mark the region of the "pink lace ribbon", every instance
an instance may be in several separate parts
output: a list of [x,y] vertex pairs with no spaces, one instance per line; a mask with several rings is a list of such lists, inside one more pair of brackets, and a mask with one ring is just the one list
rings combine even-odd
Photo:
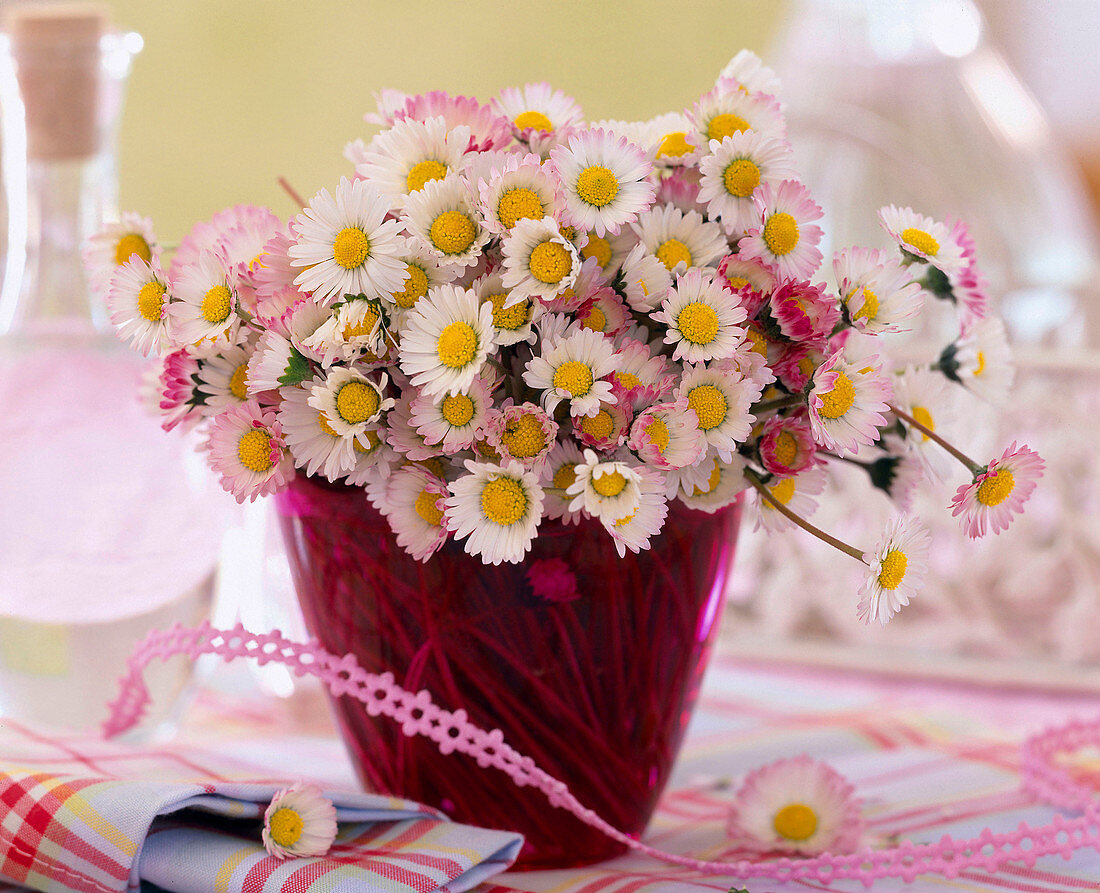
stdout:
[[935,873],[951,878],[970,868],[984,868],[992,872],[1011,860],[1032,867],[1040,856],[1059,853],[1068,858],[1073,851],[1086,847],[1100,849],[1100,808],[1090,788],[1075,781],[1054,763],[1056,756],[1100,741],[1100,720],[1074,723],[1028,738],[1023,747],[1023,787],[1036,798],[1082,814],[1071,819],[1057,814],[1046,826],[1030,826],[1022,822],[1014,832],[996,833],[987,828],[975,838],[956,839],[946,835],[934,843],[918,844],[906,841],[895,847],[796,859],[705,861],[657,850],[622,832],[576,800],[566,786],[506,743],[500,730],[485,731],[469,721],[464,710],[447,711],[434,704],[427,690],[413,694],[396,683],[391,673],[373,674],[365,671],[351,654],[338,658],[315,642],[295,643],[278,632],[253,634],[240,625],[224,631],[206,623],[189,629],[179,626],[151,633],[130,656],[127,670],[102,732],[108,738],[127,731],[140,720],[150,700],[142,671],[154,659],[185,655],[193,660],[206,653],[227,659],[254,658],[260,665],[273,661],[287,665],[299,676],[312,675],[324,682],[332,693],[358,699],[371,716],[385,716],[399,723],[406,736],[421,735],[432,740],[444,755],[456,751],[473,757],[481,768],[495,768],[506,773],[517,786],[532,785],[546,796],[551,805],[567,810],[579,819],[639,853],[703,873],[731,876],[741,879],[813,880],[827,884],[833,880],[857,879],[869,887],[876,879],[899,878],[912,883],[920,874]]

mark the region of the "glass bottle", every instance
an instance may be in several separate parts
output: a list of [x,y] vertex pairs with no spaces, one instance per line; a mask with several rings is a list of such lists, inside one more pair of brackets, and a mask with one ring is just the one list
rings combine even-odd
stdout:
[[[96,7],[29,5],[7,6],[0,62],[5,193],[8,201],[8,252],[0,298],[0,715],[55,726],[90,730],[103,720],[130,652],[150,629],[197,622],[208,614],[221,527],[203,464],[192,443],[165,434],[138,398],[143,363],[113,336],[102,298],[89,290],[81,262],[81,242],[117,213],[116,137],[124,83],[141,38],[109,32],[104,14]],[[151,724],[169,714],[190,673],[189,665],[153,666]]]

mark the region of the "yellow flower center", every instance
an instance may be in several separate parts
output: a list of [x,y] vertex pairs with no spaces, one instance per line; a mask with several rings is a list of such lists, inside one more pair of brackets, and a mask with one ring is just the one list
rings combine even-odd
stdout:
[[738,290],[750,284],[748,278],[741,276],[732,276],[727,278],[732,289]]
[[879,309],[879,300],[876,294],[869,289],[864,288],[863,293],[864,301],[860,309],[852,315],[852,320],[864,319],[871,323],[877,316]]
[[506,308],[503,306],[508,298],[507,292],[490,295],[487,299],[493,306],[492,317],[494,326],[503,330],[513,331],[525,325],[528,319],[530,304],[525,300]]
[[807,379],[811,378],[816,370],[813,360],[808,356],[804,356],[798,361],[797,366],[799,370]]
[[[381,440],[379,436],[375,431],[368,430],[351,440],[355,451],[363,454],[367,454],[371,453],[380,446]],[[369,445],[365,446],[360,442],[360,438],[365,436]]]
[[522,130],[533,128],[545,132],[553,131],[553,125],[549,118],[541,112],[533,110],[527,110],[518,115],[514,120],[514,125],[517,129]]
[[794,249],[799,240],[799,231],[797,222],[791,214],[784,212],[780,212],[771,216],[765,225],[763,232],[764,241],[773,255],[782,256],[787,254]]
[[581,200],[587,204],[599,208],[603,207],[615,199],[619,192],[620,188],[619,182],[611,170],[601,165],[593,165],[581,170],[576,183],[576,190]]
[[444,327],[437,340],[437,355],[442,363],[451,368],[462,368],[471,363],[477,354],[478,343],[477,334],[471,325],[464,321],[455,321]]
[[369,239],[363,231],[357,227],[346,227],[336,234],[333,245],[333,258],[338,265],[349,270],[361,267],[369,257],[370,247]]
[[247,399],[247,363],[240,363],[233,372],[229,380],[229,388],[232,395],[242,401]]
[[270,835],[273,841],[280,847],[291,847],[299,840],[303,832],[304,824],[302,817],[293,809],[285,807],[276,810],[269,822]]
[[659,453],[664,454],[670,442],[670,433],[664,420],[658,417],[654,416],[645,428],[645,431],[651,443],[658,448]]
[[696,412],[701,430],[706,431],[721,425],[726,419],[728,411],[728,402],[723,392],[713,385],[700,385],[693,388],[688,394],[688,404]]
[[723,176],[724,185],[728,193],[734,196],[743,198],[750,196],[761,181],[761,173],[759,167],[749,159],[738,159],[731,162],[725,169]]
[[323,411],[318,411],[318,424],[322,431],[328,435],[334,438],[339,436],[335,430],[331,426],[327,417]]
[[568,250],[561,244],[555,241],[547,240],[536,245],[532,251],[529,260],[529,267],[532,274],[539,281],[546,284],[557,284],[572,270],[572,258]]
[[713,467],[708,479],[705,490],[697,486],[693,490],[693,496],[701,496],[713,492],[717,487],[721,479],[721,468],[717,460],[714,460]]
[[115,265],[125,264],[133,254],[137,254],[145,263],[149,263],[152,257],[150,247],[142,235],[134,233],[129,233],[122,236],[116,244],[115,255]]
[[686,133],[682,131],[669,132],[664,136],[660,143],[656,154],[674,157],[681,157],[692,152],[694,148],[686,139]]
[[901,234],[901,238],[904,243],[916,249],[920,252],[926,255],[933,256],[937,254],[939,249],[939,244],[937,240],[925,231],[912,227],[904,229]]
[[336,409],[342,420],[351,425],[359,424],[368,420],[377,414],[381,400],[377,390],[364,382],[352,381],[341,387],[336,398]]
[[145,319],[151,322],[159,321],[163,316],[164,296],[166,292],[165,286],[156,280],[145,283],[139,291],[137,303],[139,314]]
[[411,193],[421,190],[427,181],[444,179],[448,173],[448,169],[446,165],[436,160],[423,160],[414,165],[408,173],[406,179],[407,192]]
[[497,214],[504,227],[511,229],[521,219],[542,219],[545,211],[541,198],[535,191],[525,187],[517,187],[503,193],[498,203]]
[[546,438],[541,424],[537,417],[531,414],[525,414],[507,422],[501,436],[502,443],[515,458],[528,458],[538,455],[546,446]]
[[775,815],[773,819],[773,827],[777,834],[785,839],[795,841],[804,841],[813,836],[818,826],[818,817],[812,808],[804,804],[794,803],[783,807]]
[[406,309],[413,307],[420,298],[426,295],[429,283],[426,271],[417,265],[409,263],[407,267],[408,277],[405,281],[403,291],[392,293],[395,303],[400,307]]
[[598,476],[592,476],[592,488],[600,495],[609,498],[617,496],[625,489],[627,481],[623,474],[618,471],[611,471]]
[[431,526],[439,526],[445,513],[437,507],[437,501],[441,498],[438,494],[423,488],[416,499],[414,508],[419,517]]
[[242,436],[238,443],[238,458],[244,467],[256,473],[264,473],[270,470],[273,465],[271,454],[271,436],[263,429],[251,429]]
[[839,372],[831,390],[826,393],[818,395],[822,398],[822,405],[819,411],[819,415],[830,420],[838,419],[847,413],[852,407],[855,401],[855,389],[851,380],[844,372]]
[[682,308],[677,317],[677,325],[684,339],[694,344],[703,345],[710,344],[715,338],[719,330],[719,318],[714,308],[702,302],[692,302]]
[[997,506],[1009,498],[1014,489],[1015,482],[1013,474],[1009,471],[1002,469],[987,476],[980,485],[977,492],[977,500],[983,505],[991,507]]
[[554,372],[552,380],[553,386],[565,391],[572,397],[582,397],[589,393],[594,383],[592,370],[586,363],[575,360],[571,360],[561,363]]
[[429,232],[430,238],[435,248],[448,255],[454,255],[464,253],[473,243],[476,236],[476,228],[469,216],[459,211],[450,210],[439,214],[432,223]]
[[880,572],[877,579],[879,584],[885,589],[893,591],[903,582],[907,569],[907,557],[905,553],[897,549],[888,550],[887,555],[880,562]]
[[[920,406],[915,406],[911,408],[910,413],[917,423],[930,430],[935,431],[934,421],[931,413],[926,407]],[[922,442],[929,440],[928,435],[921,432]]]
[[355,337],[368,337],[372,332],[376,324],[379,320],[379,314],[375,308],[369,305],[362,320],[354,325],[350,322],[346,323],[342,331],[342,336],[345,341],[348,341]]
[[779,434],[774,441],[773,450],[773,454],[776,461],[783,466],[790,467],[797,457],[798,451],[798,443],[796,438],[788,431],[783,430]]
[[420,467],[442,480],[445,476],[445,467],[443,461],[440,457],[431,457],[426,459],[414,461],[412,464]]
[[523,519],[527,513],[528,501],[526,494],[520,482],[514,479],[502,477],[487,482],[482,492],[481,501],[482,512],[487,519],[501,526],[509,526]]
[[771,493],[777,502],[786,505],[794,495],[796,488],[795,480],[792,476],[783,479],[773,486],[769,487]]
[[570,462],[565,462],[554,472],[552,484],[555,489],[565,490],[576,481],[576,463]]
[[768,354],[766,340],[763,334],[752,328],[747,328],[745,332],[747,339],[752,345],[750,349],[755,352],[766,358]]
[[607,327],[607,318],[605,312],[597,305],[593,304],[588,310],[582,322],[582,327],[591,330],[599,332],[604,332]]
[[454,394],[446,397],[442,402],[440,411],[443,418],[449,425],[456,427],[462,427],[468,424],[475,414],[475,404],[469,396],[464,394]]
[[671,271],[678,263],[682,262],[689,268],[692,264],[692,254],[684,243],[676,239],[669,239],[660,245],[655,252],[657,258]]
[[708,124],[707,133],[708,140],[715,139],[719,141],[738,132],[750,129],[750,124],[743,118],[733,113],[724,113],[715,116]]
[[580,427],[582,431],[598,441],[608,438],[614,430],[614,421],[610,413],[605,409],[600,409],[596,415],[582,418],[580,422]]
[[211,324],[220,324],[227,320],[231,311],[231,291],[226,285],[217,285],[206,292],[201,304],[201,312],[204,319]]
[[640,378],[632,373],[624,372],[615,372],[614,376],[621,387],[625,389],[631,389],[641,387],[643,383]]
[[610,243],[606,238],[598,236],[594,233],[589,233],[587,245],[581,251],[582,256],[586,259],[595,257],[599,266],[606,267],[610,262],[612,255],[612,251]]

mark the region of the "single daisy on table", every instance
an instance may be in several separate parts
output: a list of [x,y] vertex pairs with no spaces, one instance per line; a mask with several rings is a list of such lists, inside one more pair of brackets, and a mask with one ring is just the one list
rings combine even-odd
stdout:
[[599,333],[582,328],[557,340],[539,356],[532,358],[523,374],[523,380],[529,387],[542,392],[541,403],[546,412],[552,414],[562,400],[568,400],[570,416],[596,415],[601,402],[613,402],[612,383],[605,378],[617,369],[620,362],[612,341]]
[[575,100],[544,82],[526,84],[522,89],[511,87],[505,88],[493,102],[493,108],[511,122],[515,138],[526,145],[543,159],[547,157],[550,150],[575,129],[583,125],[583,112]]
[[321,189],[290,225],[297,241],[287,249],[293,266],[303,268],[294,281],[299,288],[312,294],[318,302],[329,305],[347,295],[390,293],[403,287],[407,269],[399,257],[405,246],[399,222],[385,218],[391,207],[380,193],[364,180],[342,178],[334,196],[326,189]]
[[[781,477],[777,476],[764,485],[772,499],[803,519],[808,518],[816,511],[818,503],[815,497],[822,493],[826,484],[825,472],[820,468],[812,467],[795,475]],[[764,498],[758,491],[754,493],[757,510],[757,521],[754,529],[762,528],[769,533],[793,528],[794,524],[772,502]]]
[[661,305],[661,309],[650,316],[653,320],[668,327],[663,339],[665,344],[674,345],[672,359],[694,364],[731,356],[744,338],[744,331],[738,324],[746,320],[746,312],[713,277],[698,269],[692,269],[679,278]]
[[466,391],[480,371],[494,345],[491,303],[481,303],[473,291],[450,285],[431,290],[407,316],[399,351],[401,369],[426,396],[442,398],[447,395]]
[[682,272],[688,268],[708,266],[719,260],[728,250],[728,244],[722,229],[715,223],[705,222],[699,212],[691,211],[686,213],[673,205],[667,204],[662,206],[656,205],[640,214],[632,227],[647,252],[657,257],[670,272]]
[[321,474],[329,480],[336,480],[355,466],[354,437],[342,437],[333,429],[326,414],[309,404],[312,387],[324,385],[323,377],[316,377],[302,386],[294,385],[280,388],[279,393],[282,399],[277,415],[286,444],[294,458],[294,465],[305,470],[307,475]]
[[422,189],[410,196],[405,206],[404,225],[415,238],[430,249],[439,264],[444,267],[462,268],[474,265],[480,260],[483,248],[491,234],[484,226],[475,205],[473,196],[464,180],[456,174],[426,183]]
[[652,166],[642,149],[622,138],[601,130],[585,130],[569,138],[568,145],[557,146],[551,153],[550,165],[560,181],[564,206],[562,213],[563,221],[580,229],[594,231],[599,235],[618,234],[623,226],[632,223],[653,199],[654,187],[649,178]]
[[574,468],[575,479],[566,492],[573,497],[570,507],[573,512],[583,508],[588,514],[604,523],[612,523],[628,516],[638,509],[641,499],[641,481],[640,466],[636,467],[625,462],[609,460],[599,456],[591,449],[585,449],[583,455],[584,460]]
[[714,451],[710,450],[697,465],[667,472],[669,496],[676,495],[687,507],[711,514],[733,503],[749,485],[744,475],[745,461],[739,454],[732,454],[727,462]]
[[366,148],[361,162],[356,165],[356,173],[379,192],[392,206],[401,207],[410,194],[419,191],[427,182],[442,179],[452,172],[461,172],[466,164],[470,132],[469,127],[459,126],[449,130],[443,117],[433,117],[423,121],[406,119],[395,122],[392,127],[376,135]]
[[662,474],[652,468],[638,467],[640,497],[638,506],[630,513],[613,521],[603,521],[603,526],[611,535],[619,558],[625,557],[627,549],[634,553],[650,548],[650,539],[661,531],[668,513],[667,500],[665,496],[666,483]]
[[858,847],[864,828],[864,821],[854,789],[840,774],[825,764],[804,755],[775,761],[757,769],[747,775],[735,795],[728,825],[729,834],[737,842],[758,851],[813,855],[828,852],[839,854],[852,852]]
[[1000,458],[992,460],[986,467],[978,471],[970,483],[960,486],[952,500],[952,515],[960,518],[961,526],[970,538],[980,538],[988,532],[998,534],[1010,525],[1013,514],[1022,513],[1024,504],[1033,492],[1046,465],[1038,454],[1026,446],[1018,447],[1014,441]]
[[930,533],[913,518],[899,515],[891,520],[876,546],[862,557],[868,569],[857,607],[858,618],[865,624],[876,622],[883,626],[910,601],[918,591],[928,568],[927,563],[931,540]]
[[551,449],[541,475],[540,481],[544,494],[544,510],[547,517],[560,520],[563,524],[576,524],[584,514],[583,510],[573,511],[570,507],[573,497],[566,492],[576,479],[576,467],[584,461],[581,451],[571,437],[556,442]]
[[902,208],[890,205],[880,209],[878,214],[881,225],[894,240],[902,251],[914,258],[930,263],[950,278],[960,273],[965,265],[962,248],[952,236],[951,231],[946,224],[920,214],[908,207]]
[[438,401],[423,395],[415,396],[410,407],[410,423],[429,446],[437,445],[448,455],[471,448],[475,440],[484,433],[492,406],[489,390],[482,378],[476,376],[466,390],[451,394]]
[[416,561],[427,561],[447,540],[449,533],[444,506],[449,493],[446,483],[424,469],[413,464],[398,469],[387,479],[382,513],[386,516],[396,536],[398,544]]
[[998,405],[1006,399],[1015,377],[1012,355],[1003,321],[996,317],[987,317],[971,325],[951,348],[952,360],[948,367],[948,375],[983,399]]
[[581,267],[581,259],[575,246],[561,234],[558,223],[551,216],[539,219],[521,219],[503,240],[503,284],[509,291],[511,301],[518,302],[523,298],[537,298],[549,300],[565,289],[573,286]]
[[87,239],[82,246],[82,259],[90,286],[95,293],[106,294],[112,275],[118,267],[128,262],[135,255],[146,264],[151,264],[155,256],[158,260],[161,252],[157,244],[152,221],[133,212],[122,213],[120,221],[108,224]]
[[238,279],[218,253],[208,252],[201,255],[195,263],[173,269],[171,289],[174,299],[165,309],[169,317],[169,331],[173,342],[180,346],[207,341],[233,343],[241,321],[239,313]]
[[365,433],[368,428],[376,426],[383,414],[395,405],[396,399],[384,396],[389,378],[385,373],[379,373],[380,379],[376,382],[356,369],[348,367],[331,367],[321,381],[313,383],[310,390],[309,405],[324,414],[327,424],[341,437],[356,437]]
[[450,495],[445,501],[446,522],[456,539],[466,539],[464,550],[471,555],[479,555],[485,564],[516,563],[522,561],[532,542],[542,517],[543,494],[536,475],[515,462],[500,465],[466,460],[466,473],[450,484]]
[[797,174],[793,167],[791,146],[787,141],[748,129],[711,143],[709,154],[703,156],[699,163],[700,179],[699,201],[706,204],[709,219],[720,219],[727,233],[732,236],[740,236],[759,224],[759,209],[752,196],[759,184],[796,178]]
[[826,448],[855,453],[861,445],[871,445],[879,439],[879,429],[886,426],[887,401],[893,396],[889,380],[882,375],[879,369],[858,363],[850,363],[845,357],[843,351],[838,351],[820,365],[813,375],[811,388],[808,397],[810,427],[816,441]]
[[219,476],[222,487],[233,495],[239,503],[267,495],[285,487],[294,473],[293,459],[284,440],[281,425],[273,411],[265,411],[254,398],[244,403],[230,407],[213,418],[204,447],[208,453],[212,467]]
[[738,256],[742,259],[759,259],[774,270],[779,279],[808,280],[821,264],[822,256],[817,246],[822,237],[822,228],[811,222],[823,218],[823,212],[804,185],[795,180],[783,180],[779,184],[765,183],[753,194],[763,209],[762,225],[758,222],[738,244]]
[[265,848],[271,855],[280,860],[290,857],[324,856],[335,841],[338,828],[335,807],[315,785],[300,782],[276,793],[264,814],[262,840]]
[[161,351],[169,345],[167,304],[172,300],[168,281],[156,256],[148,263],[139,257],[133,257],[114,269],[107,288],[107,305],[111,321],[119,335],[144,356]]
[[706,439],[697,422],[697,418],[684,399],[676,402],[652,405],[637,415],[631,427],[627,445],[645,463],[661,470],[682,468],[697,463],[707,451]]
[[920,314],[923,308],[924,293],[907,270],[895,258],[880,250],[856,247],[842,250],[834,256],[833,267],[840,295],[853,326],[862,331],[873,334],[907,331],[909,327],[900,324]]
[[749,407],[760,397],[761,388],[758,383],[743,376],[738,365],[732,359],[722,359],[706,364],[685,364],[682,379],[674,397],[677,401],[684,400],[697,416],[699,428],[703,433],[709,446],[717,450],[723,461],[728,461],[739,445],[749,437],[754,419]]
[[524,403],[491,410],[485,427],[487,439],[504,461],[513,460],[527,469],[541,474],[558,432],[558,424],[538,406],[530,403]]
[[786,125],[778,102],[770,95],[747,93],[736,80],[719,79],[715,87],[696,102],[689,115],[701,145],[706,146],[712,140],[720,141],[742,131],[755,131],[769,137],[784,139],[786,135]]
[[488,180],[482,179],[476,184],[485,227],[496,236],[510,231],[521,219],[540,219],[554,214],[558,201],[556,180],[542,166],[538,156],[529,154],[525,156],[509,153],[503,157],[500,166],[491,169]]

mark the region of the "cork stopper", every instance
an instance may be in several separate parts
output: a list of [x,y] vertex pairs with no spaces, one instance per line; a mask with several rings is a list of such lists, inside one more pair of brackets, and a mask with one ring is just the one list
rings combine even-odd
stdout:
[[8,35],[26,113],[28,156],[34,160],[71,160],[93,156],[99,147],[98,109],[100,87],[100,39],[107,30],[109,18],[105,7],[91,3],[16,3],[4,7],[3,22]]

